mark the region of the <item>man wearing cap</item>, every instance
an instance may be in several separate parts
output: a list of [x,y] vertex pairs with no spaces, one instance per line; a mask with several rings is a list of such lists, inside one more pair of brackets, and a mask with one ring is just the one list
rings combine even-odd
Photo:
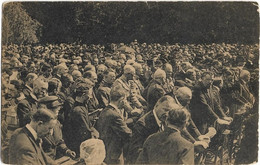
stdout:
[[64,123],[64,130],[63,128],[64,136],[66,136],[65,141],[68,147],[72,150],[76,152],[77,156],[79,156],[79,147],[81,143],[82,142],[93,137],[98,138],[99,134],[98,133],[92,125],[88,114],[89,114],[88,108],[86,103],[89,98],[89,89],[94,86],[93,85],[93,81],[92,83],[89,79],[80,78],[75,81],[75,85],[76,87],[73,92],[72,96],[75,101],[71,112],[69,112],[69,116],[67,121],[66,122],[66,126]]
[[153,77],[153,79],[148,89],[147,95],[148,111],[154,110],[153,109],[153,108],[156,103],[162,96],[166,94],[166,92],[163,87],[166,81],[166,75],[165,71],[161,69],[157,69],[154,74]]
[[[43,138],[43,142],[42,146],[45,153],[53,159],[56,159],[64,155],[67,155],[73,158],[75,158],[76,155],[77,154],[69,149],[68,148],[65,143],[62,136],[62,131],[61,127],[62,127],[59,121],[58,120],[56,124],[53,129],[53,130],[50,135],[47,135],[47,136]],[[59,102],[59,98],[56,96],[47,96],[38,100],[38,106],[39,108],[43,108],[51,110],[56,116],[57,118],[60,109],[61,107],[61,103]]]

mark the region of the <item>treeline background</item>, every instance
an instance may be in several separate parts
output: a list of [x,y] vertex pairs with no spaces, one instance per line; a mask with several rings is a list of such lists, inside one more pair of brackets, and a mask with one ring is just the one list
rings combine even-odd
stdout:
[[155,43],[219,43],[223,42],[228,43],[243,43],[247,44],[258,43],[259,39],[259,16],[257,2],[11,2],[3,4],[2,35],[2,44],[16,43],[20,44],[33,43],[57,43],[66,42],[64,43],[78,42],[98,44],[107,43],[118,43],[123,42],[128,43],[136,39],[140,42]]

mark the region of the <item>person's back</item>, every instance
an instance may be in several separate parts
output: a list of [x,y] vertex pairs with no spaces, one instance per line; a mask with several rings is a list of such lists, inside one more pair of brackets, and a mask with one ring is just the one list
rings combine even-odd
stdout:
[[121,154],[122,154],[124,143],[129,139],[132,134],[132,132],[127,126],[123,119],[120,115],[115,109],[115,108],[109,105],[101,112],[101,113],[97,122],[97,130],[98,130],[100,134],[100,138],[103,140],[106,147],[106,157],[105,162],[107,163],[111,163],[118,160],[119,159]]
[[144,143],[143,148],[136,162],[138,164],[189,164],[194,164],[194,144],[188,141],[181,136],[180,131],[184,129],[188,123],[189,117],[190,119],[190,114],[187,109],[180,106],[172,106],[168,114],[167,123],[167,127],[163,130],[165,131],[156,133],[148,137]]
[[[30,162],[33,163],[33,162],[36,164],[43,164],[45,163],[41,162],[43,158],[42,156],[41,153],[39,146],[37,146],[36,142],[30,134],[28,130],[25,128],[18,128],[13,134],[10,140],[9,153],[9,163],[12,164],[29,164]],[[20,155],[24,155],[26,158],[26,155],[31,154],[34,152],[39,153],[41,154],[37,154],[37,157],[33,157],[35,158],[31,160],[27,160],[21,159]],[[42,157],[38,157],[38,156],[40,156]]]
[[[173,129],[165,127],[165,131],[157,133],[154,134],[149,137],[144,144],[143,148],[143,152],[142,152],[137,160],[137,164],[141,163],[142,164],[185,164],[194,164],[194,147],[192,143],[186,140],[181,136],[179,132]],[[146,153],[142,155],[141,156],[142,153]]]

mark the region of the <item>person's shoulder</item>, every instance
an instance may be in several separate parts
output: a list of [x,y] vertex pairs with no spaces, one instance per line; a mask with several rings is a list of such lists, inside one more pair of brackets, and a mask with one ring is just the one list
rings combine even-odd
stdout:
[[174,132],[176,133],[171,134],[169,139],[173,142],[179,144],[179,145],[185,147],[189,147],[187,148],[194,146],[191,142],[182,137],[180,133],[178,132]]
[[12,140],[15,141],[15,144],[20,145],[25,145],[23,144],[27,145],[26,142],[27,142],[29,138],[27,133],[25,131],[26,128],[19,128],[14,131],[12,136],[11,137]]
[[101,86],[97,89],[97,93],[105,93],[109,91],[110,89],[110,88],[105,86]]
[[77,113],[84,113],[86,109],[86,107],[82,106],[76,106],[74,107],[72,112]]

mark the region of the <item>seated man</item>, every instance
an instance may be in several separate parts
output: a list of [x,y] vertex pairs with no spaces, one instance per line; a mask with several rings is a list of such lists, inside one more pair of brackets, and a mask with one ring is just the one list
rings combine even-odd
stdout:
[[183,138],[180,133],[181,130],[186,127],[186,125],[190,117],[190,113],[186,109],[182,108],[177,108],[175,109],[171,109],[168,114],[167,126],[163,132],[159,132],[152,135],[148,137],[143,146],[143,149],[139,155],[136,163],[141,164],[190,164],[188,165],[194,164],[194,145],[190,142]]
[[[63,139],[62,134],[62,126],[59,121],[57,121],[56,125],[55,125],[51,134],[43,138],[43,142],[42,146],[45,153],[53,159],[57,159],[65,155],[75,158],[76,154],[67,147]],[[56,96],[47,96],[43,98],[38,100],[38,106],[42,108],[45,108],[52,111],[57,117],[61,106],[61,104],[58,99],[60,99]]]
[[131,164],[135,163],[136,160],[145,140],[152,134],[163,130],[168,111],[171,109],[175,108],[180,107],[180,106],[174,103],[174,99],[172,97],[168,96],[164,96],[158,100],[153,110],[148,112],[144,115],[134,124],[133,129],[133,136],[130,141],[127,157],[127,163]]
[[10,144],[9,149],[9,163],[12,164],[55,164],[53,160],[48,156],[45,154],[41,147],[42,139],[43,138],[50,134],[51,131],[55,125],[57,120],[55,118],[55,114],[52,112],[46,109],[39,109],[32,115],[32,119],[29,124],[22,128],[17,129],[12,136],[9,143]]

